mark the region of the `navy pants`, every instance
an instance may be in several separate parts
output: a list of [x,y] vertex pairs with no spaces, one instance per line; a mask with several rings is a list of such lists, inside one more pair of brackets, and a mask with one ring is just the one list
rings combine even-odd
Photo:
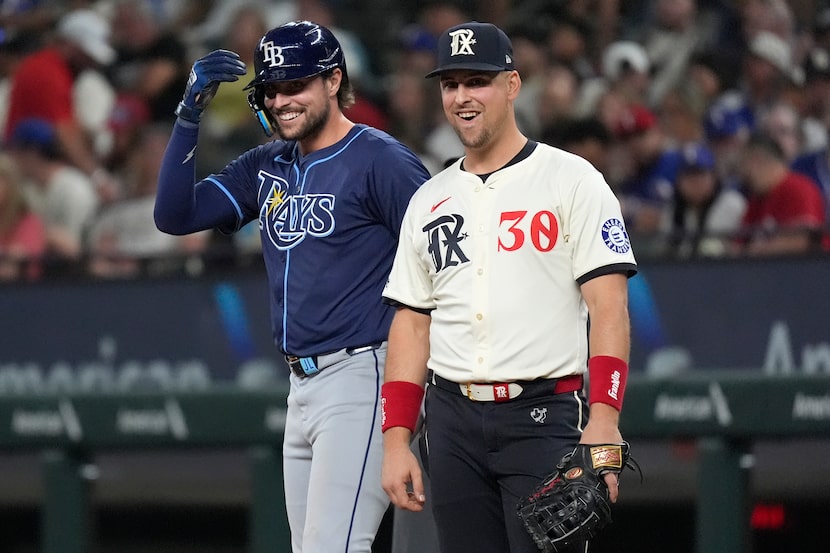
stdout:
[[581,391],[552,395],[549,389],[526,388],[518,398],[502,403],[472,401],[461,395],[430,385],[427,391],[425,410],[426,435],[423,444],[426,450],[425,468],[429,475],[433,511],[442,553],[538,553],[538,549],[517,515],[516,506],[520,498],[529,493],[542,479],[553,471],[558,461],[578,443],[587,415],[587,404]]

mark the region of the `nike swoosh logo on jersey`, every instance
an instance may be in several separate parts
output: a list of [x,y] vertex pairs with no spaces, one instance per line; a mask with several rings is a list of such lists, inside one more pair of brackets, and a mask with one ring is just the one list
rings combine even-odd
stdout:
[[430,211],[430,213],[434,212],[437,208],[441,206],[442,204],[451,199],[452,196],[450,196],[433,205]]

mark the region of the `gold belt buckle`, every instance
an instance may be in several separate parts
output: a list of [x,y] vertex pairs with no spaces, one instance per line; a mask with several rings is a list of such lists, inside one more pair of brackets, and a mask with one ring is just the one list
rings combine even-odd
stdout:
[[474,398],[472,394],[472,388],[471,390],[472,383],[467,383],[465,384],[466,390],[466,396],[469,400],[476,401],[478,400]]

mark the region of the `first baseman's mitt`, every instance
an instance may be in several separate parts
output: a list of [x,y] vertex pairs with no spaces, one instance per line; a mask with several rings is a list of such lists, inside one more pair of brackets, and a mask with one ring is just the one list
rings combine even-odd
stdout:
[[559,462],[555,471],[543,480],[530,495],[520,501],[517,508],[519,516],[540,550],[546,553],[568,553],[585,550],[585,544],[612,521],[609,494],[603,475],[609,472],[620,473],[626,467],[639,470],[639,466],[630,456],[628,442],[616,444],[590,445],[580,444]]

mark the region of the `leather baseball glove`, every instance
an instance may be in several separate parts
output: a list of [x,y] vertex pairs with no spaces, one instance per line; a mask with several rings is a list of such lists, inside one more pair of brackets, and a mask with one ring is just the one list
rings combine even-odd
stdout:
[[621,443],[594,445],[580,444],[571,452],[564,456],[557,466],[555,471],[547,477],[527,496],[520,501],[517,507],[518,515],[541,551],[548,553],[561,553],[584,552],[587,543],[612,521],[609,494],[603,475],[609,472],[620,474],[624,468],[629,467],[642,474],[636,462],[630,458],[630,445],[626,442]]

